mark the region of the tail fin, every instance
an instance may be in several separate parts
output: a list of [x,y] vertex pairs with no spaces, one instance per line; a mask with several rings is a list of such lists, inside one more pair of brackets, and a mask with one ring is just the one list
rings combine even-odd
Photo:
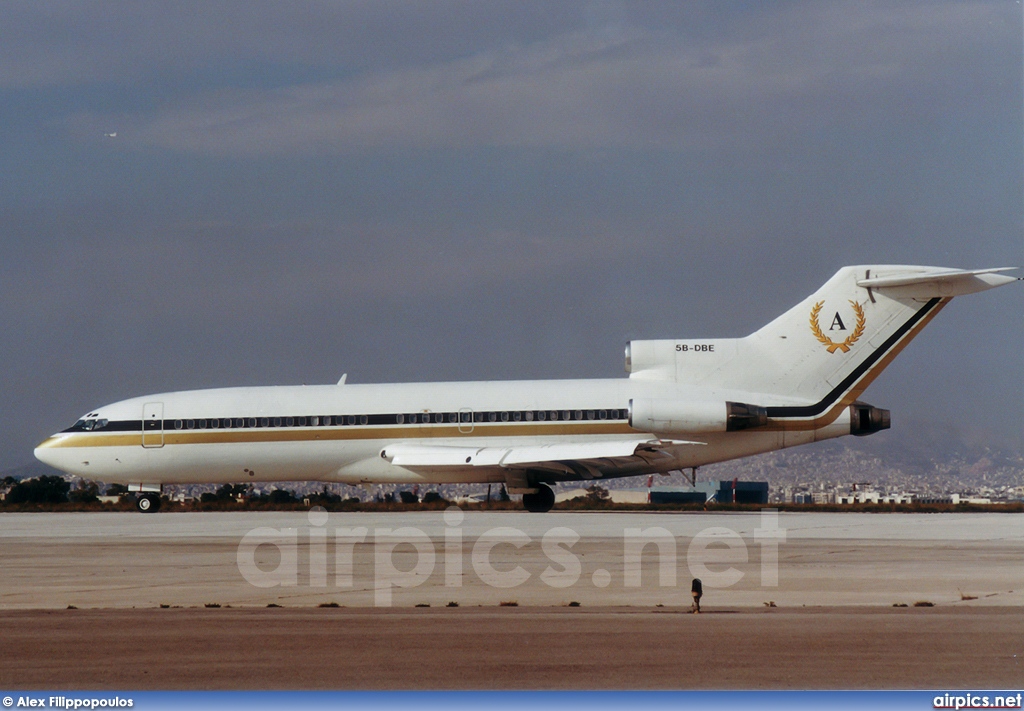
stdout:
[[1007,269],[967,271],[918,266],[870,265],[843,267],[816,292],[750,336],[740,339],[694,339],[667,341],[633,341],[629,347],[629,368],[632,378],[670,380],[684,384],[773,395],[768,408],[770,417],[814,417],[838,403],[850,405],[891,361],[954,296],[985,290],[1018,280],[998,273]]

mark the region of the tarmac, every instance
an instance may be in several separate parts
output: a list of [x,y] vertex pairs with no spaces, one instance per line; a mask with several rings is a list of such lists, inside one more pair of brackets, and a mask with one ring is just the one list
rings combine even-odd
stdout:
[[[454,511],[430,513],[52,513],[0,514],[0,687],[13,689],[444,688],[931,688],[1024,687],[1024,516],[1008,514],[711,513],[481,513]],[[690,614],[692,577],[703,580],[702,613]]]

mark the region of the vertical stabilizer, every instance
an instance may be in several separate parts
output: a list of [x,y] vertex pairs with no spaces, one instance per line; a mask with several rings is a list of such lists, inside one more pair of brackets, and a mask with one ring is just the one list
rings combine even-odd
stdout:
[[852,403],[888,364],[954,296],[977,292],[1019,280],[1001,273],[1010,269],[960,270],[920,266],[888,265],[844,266],[819,289],[785,313],[751,335],[741,339],[700,339],[631,342],[628,355],[631,378],[670,381],[707,388],[718,388],[764,394],[769,417],[812,418]]

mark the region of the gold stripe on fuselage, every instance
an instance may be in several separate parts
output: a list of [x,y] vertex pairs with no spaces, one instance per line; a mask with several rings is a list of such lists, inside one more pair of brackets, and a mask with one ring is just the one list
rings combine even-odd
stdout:
[[[407,439],[486,437],[555,436],[637,434],[627,423],[593,421],[589,422],[513,423],[474,423],[471,432],[461,432],[458,425],[388,426],[346,426],[342,428],[318,429],[292,429],[286,428],[211,430],[170,430],[163,433],[163,445],[275,442],[296,442]],[[42,448],[142,446],[142,433],[105,434],[93,432],[64,434],[52,437],[38,446]],[[159,431],[146,431],[147,445],[158,446]]]

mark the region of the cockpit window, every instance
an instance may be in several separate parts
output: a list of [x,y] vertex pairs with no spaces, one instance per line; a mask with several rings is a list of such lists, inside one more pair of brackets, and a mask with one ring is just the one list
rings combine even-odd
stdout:
[[101,429],[108,424],[108,419],[95,419],[91,418],[77,421],[75,424],[74,429],[79,429],[89,431]]

